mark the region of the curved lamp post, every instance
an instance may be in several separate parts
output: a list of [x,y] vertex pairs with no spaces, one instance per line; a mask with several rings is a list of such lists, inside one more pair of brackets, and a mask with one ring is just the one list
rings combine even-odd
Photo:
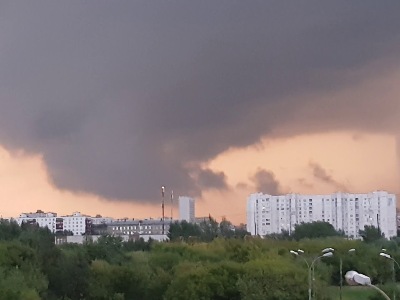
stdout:
[[310,266],[306,259],[299,254],[299,253],[303,254],[304,252],[304,251],[300,249],[297,251],[290,250],[290,253],[294,255],[302,258],[306,264],[307,265],[308,273],[308,299],[311,300],[311,271]]
[[400,270],[400,266],[398,262],[392,257],[390,257],[392,256],[386,253],[382,253],[382,251],[379,255],[388,259],[392,260],[398,267]]
[[301,254],[305,253],[304,252],[304,251],[300,249],[296,251],[290,250],[290,253],[296,256],[298,256],[302,258],[305,262],[307,266],[308,270],[308,299],[311,300],[312,298],[312,278],[311,276],[314,264],[318,259],[325,257],[329,257],[333,256],[333,253],[331,252],[327,252],[322,255],[315,258],[310,265],[305,258],[300,255]]
[[371,280],[368,276],[359,273],[355,271],[348,271],[345,275],[346,282],[350,285],[358,285],[367,286],[372,288],[376,290],[387,300],[391,300],[389,297],[386,293],[376,286],[372,285]]
[[[335,251],[335,249],[330,247],[326,248],[322,250],[321,249],[321,253],[325,254],[330,253],[332,253],[327,255],[328,257],[332,256]],[[312,279],[314,283],[315,280],[315,271],[313,266],[312,271]],[[318,258],[325,257],[323,254],[322,256],[317,258],[318,260]]]
[[[315,269],[314,264],[320,259],[324,257],[331,257],[333,256],[333,252],[325,252],[324,254],[315,258],[312,263],[310,267],[311,270],[312,268],[312,285],[313,287],[313,283],[315,280]],[[314,292],[314,298],[315,296],[315,290]],[[334,249],[330,248],[331,249],[334,251]]]
[[[343,260],[341,255],[340,257],[340,271],[339,269],[340,273],[340,300],[342,300],[342,296],[343,280]],[[353,253],[357,250],[353,248],[352,248],[348,250],[348,253]]]
[[[383,257],[392,261],[392,279],[395,286],[393,292],[393,300],[396,300],[396,279],[395,264],[397,265],[400,270],[400,266],[396,260],[388,254],[383,252],[382,252],[379,254],[382,258]],[[386,250],[386,249],[382,249],[382,251],[387,251]]]
[[[341,255],[339,256],[340,264],[339,268],[340,270],[340,300],[342,300],[342,296],[343,278],[343,260]],[[334,251],[335,253],[335,249],[330,247],[328,248],[326,248],[321,251],[323,253],[330,253],[331,251],[332,255]],[[357,250],[354,248],[352,248],[348,250],[348,253],[353,253]],[[314,268],[313,270],[313,276],[312,274],[313,280],[315,280],[314,275]]]

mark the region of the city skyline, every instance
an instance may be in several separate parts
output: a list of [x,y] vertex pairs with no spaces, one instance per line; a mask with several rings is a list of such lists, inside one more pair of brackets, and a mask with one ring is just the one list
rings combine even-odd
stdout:
[[[169,192],[196,198],[196,216],[226,217],[237,224],[244,223],[247,195],[257,192],[278,194],[294,192],[304,194],[328,194],[340,191],[360,193],[383,189],[400,195],[400,100],[400,79],[399,3],[353,2],[259,2],[250,4],[240,1],[163,2],[119,2],[97,1],[50,3],[41,0],[34,3],[27,1],[7,1],[0,5],[0,198],[3,204],[0,212],[3,217],[15,216],[21,212],[39,209],[68,213],[74,210],[117,217],[159,217],[161,213],[160,186],[166,186],[165,213],[169,216]],[[172,214],[178,215],[177,204]]]
[[[17,216],[21,211],[21,207],[25,211],[35,211],[39,209],[47,211],[59,211],[66,214],[76,211],[92,214],[108,215],[115,218],[134,217],[142,218],[161,217],[161,195],[158,203],[145,206],[127,202],[111,202],[92,195],[77,195],[70,192],[59,191],[47,181],[48,177],[39,160],[19,154],[19,158],[14,158],[3,150],[0,154],[2,158],[8,157],[9,162],[0,169],[0,174],[5,181],[5,187],[0,193],[3,199],[11,199],[4,203],[1,213],[3,217],[10,217]],[[225,205],[221,207],[202,199],[198,199],[196,207],[197,215],[206,216],[210,214],[218,219],[225,217],[237,224],[245,222],[245,208],[248,195],[260,191],[247,186],[237,186],[237,200],[228,209]],[[276,178],[270,182],[270,176],[265,176],[265,184],[270,184],[270,191],[282,189],[283,191],[310,194],[324,194],[338,191],[336,184],[322,181],[319,185],[323,188],[317,190],[313,187],[297,183],[294,177],[292,181],[300,188],[290,191],[287,186],[280,187]],[[360,184],[354,188],[355,192],[369,192],[375,190],[383,190],[394,191],[385,184],[379,187],[367,188],[365,182],[364,185]],[[385,180],[387,171],[390,166],[389,162],[374,170],[380,170],[379,178]],[[241,153],[232,153],[224,159],[235,161]],[[169,201],[166,201],[166,217],[169,213]],[[234,174],[237,165],[232,165],[230,173]],[[177,202],[175,204],[174,215],[178,216]],[[33,168],[35,174],[30,174],[26,168]],[[363,169],[359,169],[353,176],[359,176]],[[7,179],[12,183],[18,183],[17,187],[7,183]],[[221,197],[225,194],[216,192],[216,197]],[[27,193],[20,192],[28,186]],[[43,197],[51,200],[43,202]],[[360,164],[364,161],[360,159],[358,163]],[[169,188],[167,187],[167,200]],[[275,151],[281,151],[278,147]],[[19,196],[25,194],[23,198]],[[222,159],[221,164],[225,163]]]

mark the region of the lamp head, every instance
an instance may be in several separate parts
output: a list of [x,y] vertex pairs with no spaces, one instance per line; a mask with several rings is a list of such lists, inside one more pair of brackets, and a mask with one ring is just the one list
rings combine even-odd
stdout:
[[321,256],[324,257],[332,257],[333,255],[333,253],[332,252],[329,252],[325,253]]
[[379,255],[386,258],[391,259],[391,256],[389,254],[381,252]]
[[321,251],[322,253],[333,252],[336,250],[333,248],[329,248],[331,247],[327,248],[326,248]]
[[367,276],[359,273],[355,271],[348,271],[345,275],[345,279],[348,284],[351,285],[371,285],[371,279]]

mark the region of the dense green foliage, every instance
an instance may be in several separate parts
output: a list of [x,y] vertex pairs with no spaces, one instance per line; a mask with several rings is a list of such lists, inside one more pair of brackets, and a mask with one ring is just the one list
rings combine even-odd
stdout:
[[235,228],[229,220],[224,219],[219,223],[214,219],[210,215],[210,217],[204,220],[198,224],[189,223],[185,221],[179,222],[175,222],[170,225],[168,236],[171,241],[184,241],[188,242],[193,241],[209,242],[218,237],[229,238],[242,238],[249,234],[243,229],[239,228]]
[[[186,223],[176,223],[177,228],[182,231],[171,231],[170,236],[177,241],[161,243],[141,240],[123,243],[121,239],[109,236],[101,237],[98,242],[81,245],[70,244],[59,246],[54,245],[54,236],[47,230],[30,225],[20,228],[17,224],[6,221],[0,221],[0,299],[32,299],[65,300],[69,299],[104,300],[124,300],[146,299],[157,300],[188,299],[245,300],[272,299],[307,299],[308,271],[303,258],[309,262],[320,255],[321,248],[332,247],[336,249],[334,257],[321,259],[315,266],[314,299],[337,299],[330,286],[339,286],[339,261],[341,256],[343,263],[343,271],[356,270],[371,277],[375,284],[389,284],[383,287],[389,292],[393,291],[391,262],[378,255],[383,246],[396,260],[400,259],[400,241],[377,239],[368,243],[361,241],[352,241],[339,236],[314,239],[285,240],[254,238],[237,233],[225,219],[222,223],[205,222],[197,227]],[[288,251],[301,248],[305,251],[302,258],[291,255]],[[349,248],[356,248],[356,253],[348,253]],[[400,273],[399,269],[396,274],[399,281]],[[377,299],[375,293],[370,294]]]
[[380,229],[373,226],[366,226],[365,225],[364,230],[360,230],[360,234],[365,242],[369,243],[377,241],[383,238],[384,238],[384,234],[382,233]]
[[303,223],[295,226],[295,230],[292,236],[294,239],[299,240],[306,238],[320,238],[344,235],[340,232],[336,231],[334,227],[329,223],[327,222],[318,221],[314,222],[308,223]]

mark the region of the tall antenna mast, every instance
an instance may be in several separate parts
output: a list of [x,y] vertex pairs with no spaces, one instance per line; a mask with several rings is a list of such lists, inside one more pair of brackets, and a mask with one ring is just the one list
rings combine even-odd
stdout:
[[171,224],[173,221],[173,199],[174,197],[173,190],[171,190]]
[[164,235],[165,231],[164,220],[165,220],[164,204],[165,196],[165,187],[163,186],[161,187],[162,199],[162,235]]

